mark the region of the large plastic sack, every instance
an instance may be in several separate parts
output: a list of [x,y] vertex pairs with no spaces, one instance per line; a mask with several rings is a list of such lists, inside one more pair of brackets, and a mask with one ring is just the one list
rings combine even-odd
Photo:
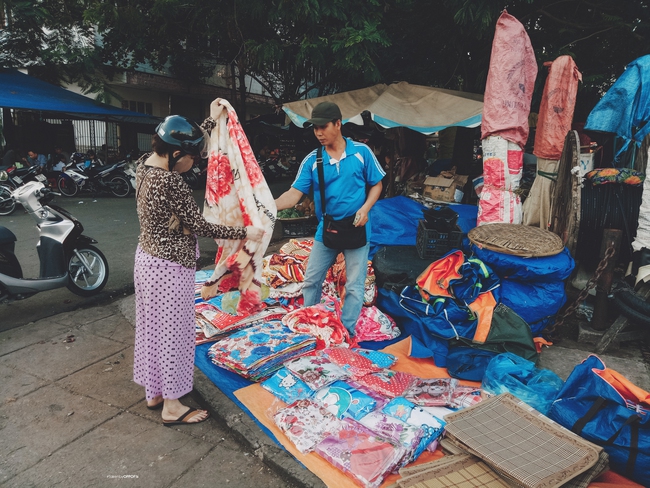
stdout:
[[538,336],[566,302],[565,283],[560,281],[529,283],[508,279],[501,279],[501,302],[513,309],[516,313],[528,323],[534,336]]
[[470,252],[485,263],[501,278],[508,278],[528,282],[544,282],[564,280],[570,276],[575,266],[575,262],[566,247],[557,255],[541,257],[521,257],[480,248],[475,245],[471,245]]
[[595,355],[592,355],[576,366],[552,404],[548,414],[551,419],[591,442],[602,446],[609,456],[610,465],[613,470],[628,477],[645,486],[650,486],[650,393],[635,385],[621,374],[605,367],[604,363]]
[[543,66],[549,66],[549,70],[542,96],[537,124],[533,153],[540,158],[559,160],[564,146],[564,139],[571,126],[576,100],[576,95],[578,87],[578,82],[582,80],[582,76],[571,56],[563,55],[551,62],[545,62]]
[[492,223],[504,223],[521,224],[523,217],[522,205],[520,196],[512,191],[498,189],[494,187],[488,187],[484,185],[478,207],[477,225],[482,225]]
[[545,415],[553,402],[564,385],[564,381],[557,375],[549,370],[536,368],[534,363],[508,352],[495,356],[489,363],[482,382],[482,388],[487,392],[494,395],[509,392],[518,398]]
[[526,143],[529,130],[528,119],[533,91],[538,69],[533,48],[525,28],[519,21],[504,10],[497,21],[484,97],[484,103],[481,126],[482,130],[481,139],[494,135],[499,135],[523,148]]

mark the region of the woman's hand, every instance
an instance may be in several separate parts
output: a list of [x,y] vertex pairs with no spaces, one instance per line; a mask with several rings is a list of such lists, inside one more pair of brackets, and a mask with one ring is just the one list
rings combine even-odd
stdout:
[[251,226],[247,226],[246,228],[247,236],[246,234],[246,239],[254,242],[261,242],[261,241],[265,234],[265,230],[255,227]]
[[223,100],[220,98],[216,98],[215,100],[211,102],[210,107],[210,117],[215,120],[218,118],[222,111],[225,107],[219,103]]

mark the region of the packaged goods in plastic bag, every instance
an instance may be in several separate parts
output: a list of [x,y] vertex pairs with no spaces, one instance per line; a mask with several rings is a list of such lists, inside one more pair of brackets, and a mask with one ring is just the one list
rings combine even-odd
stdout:
[[534,363],[511,353],[503,353],[494,357],[488,365],[482,384],[482,389],[491,394],[497,395],[506,392],[510,393],[545,415],[564,384],[563,380],[551,371],[536,368]]

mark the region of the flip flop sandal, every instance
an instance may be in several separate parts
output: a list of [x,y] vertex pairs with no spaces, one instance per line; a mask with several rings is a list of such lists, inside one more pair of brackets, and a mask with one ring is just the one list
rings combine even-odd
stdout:
[[196,422],[188,422],[188,420],[192,418],[197,414],[193,412],[200,412],[196,408],[190,407],[189,410],[175,420],[167,421],[163,419],[163,425],[166,426],[195,424],[201,423],[209,418],[209,414],[203,419]]
[[164,399],[157,404],[153,405],[148,405],[147,403],[147,408],[150,410],[158,410],[162,408],[164,404]]

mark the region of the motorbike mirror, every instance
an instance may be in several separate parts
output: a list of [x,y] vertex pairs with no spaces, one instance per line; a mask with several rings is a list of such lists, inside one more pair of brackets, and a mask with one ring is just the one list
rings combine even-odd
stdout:
[[3,171],[0,171],[0,181],[7,181],[8,179],[8,174],[5,170],[1,170]]

